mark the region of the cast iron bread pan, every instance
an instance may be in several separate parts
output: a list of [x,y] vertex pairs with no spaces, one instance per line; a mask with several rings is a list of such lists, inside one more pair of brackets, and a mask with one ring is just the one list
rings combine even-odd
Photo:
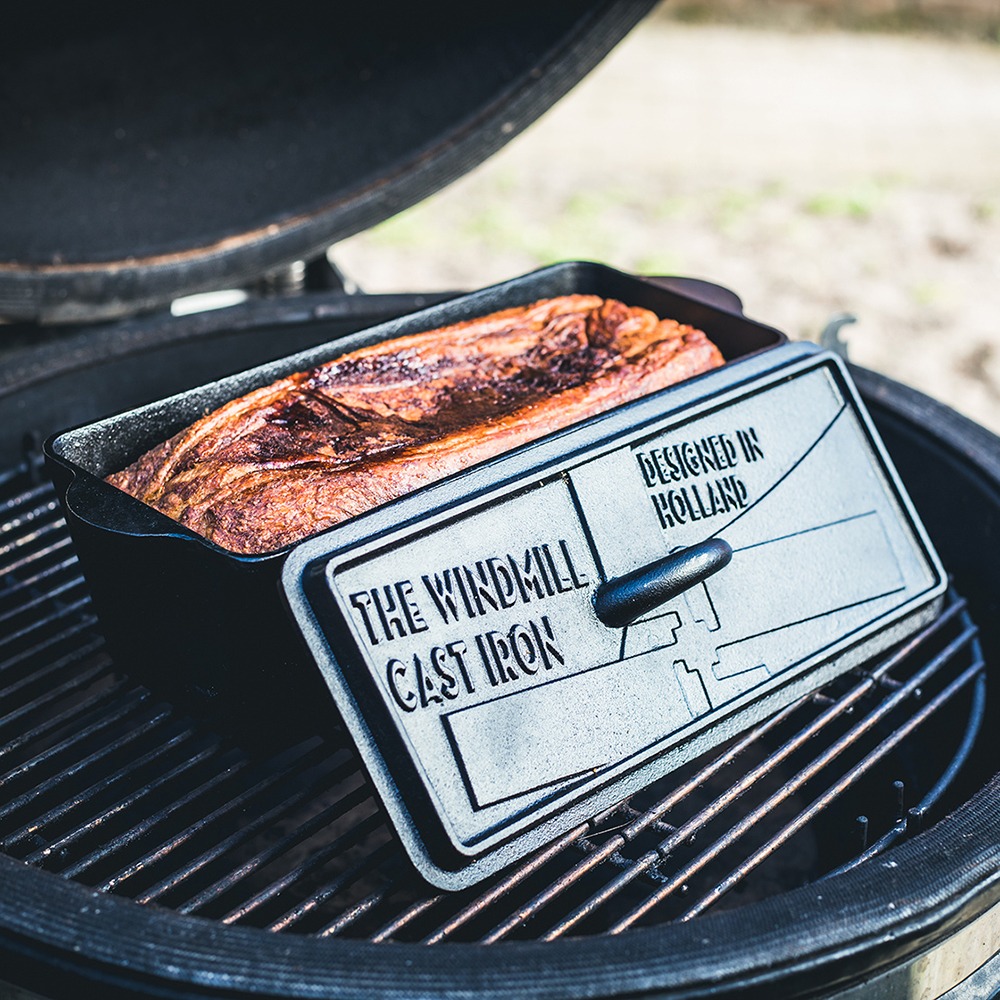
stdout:
[[[225,550],[102,480],[125,465],[229,399],[363,346],[558,295],[588,293],[614,298],[703,329],[721,350],[729,365],[785,342],[784,334],[731,311],[673,291],[658,283],[597,264],[572,262],[546,268],[118,415],[56,435],[46,443],[46,457],[108,640],[117,659],[154,691],[220,723],[255,745],[270,746],[323,731],[334,720],[332,701],[278,592],[282,565],[291,547],[260,555],[241,555]],[[441,506],[466,473],[423,488]],[[504,479],[503,455],[476,468],[497,468],[492,486]],[[603,414],[575,426],[593,427],[593,441],[601,438]],[[539,441],[517,450],[530,457]],[[655,394],[667,400],[672,389]],[[637,404],[617,408],[625,414]]]

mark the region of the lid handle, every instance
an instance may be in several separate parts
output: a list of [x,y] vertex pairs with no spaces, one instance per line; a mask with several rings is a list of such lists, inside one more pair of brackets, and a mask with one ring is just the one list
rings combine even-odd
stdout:
[[712,538],[685,548],[624,575],[604,582],[595,591],[593,602],[598,619],[608,627],[617,628],[626,626],[704,580],[730,563],[733,552],[729,544],[721,538]]

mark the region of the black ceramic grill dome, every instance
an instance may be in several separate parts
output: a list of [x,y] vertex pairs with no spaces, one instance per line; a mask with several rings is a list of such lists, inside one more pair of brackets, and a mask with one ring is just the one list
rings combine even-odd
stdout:
[[475,166],[524,128],[583,76],[651,6],[651,2],[567,4],[517,2],[483,7],[451,1],[440,4],[307,4],[298,6],[182,3],[165,7],[113,2],[18,8],[6,22],[4,59],[0,61],[0,127],[5,138],[0,163],[4,223],[0,232],[0,316],[63,322],[134,313],[188,292],[239,285],[294,260],[319,255],[331,242],[390,217]]

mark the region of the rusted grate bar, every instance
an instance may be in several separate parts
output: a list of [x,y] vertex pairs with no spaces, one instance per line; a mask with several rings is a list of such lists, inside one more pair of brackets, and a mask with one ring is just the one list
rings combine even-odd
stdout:
[[[132,757],[123,765],[105,774],[100,775],[95,781],[74,792],[70,796],[31,820],[4,838],[4,850],[14,850],[19,843],[42,835],[46,828],[54,826],[98,800],[109,790],[133,780],[136,775],[158,758],[183,745],[193,735],[189,732],[174,733],[139,756]],[[148,726],[133,730],[130,735],[133,740],[155,727]],[[46,852],[51,853],[51,844]]]
[[[217,840],[207,849],[186,864],[135,897],[138,902],[151,902],[158,899],[166,893],[175,889],[209,864],[239,845],[244,843],[285,814],[303,802],[320,795],[323,788],[343,778],[354,767],[351,761],[330,772],[334,762],[329,758],[319,760],[312,767],[296,776],[299,787],[290,793],[284,795],[277,804],[253,813],[247,810],[250,818],[241,823],[238,829],[228,836]],[[264,784],[253,789],[254,796],[266,790],[269,784]],[[244,808],[242,802],[233,808]]]
[[130,854],[137,845],[141,845],[149,834],[166,825],[178,814],[182,814],[193,803],[203,800],[209,802],[218,789],[230,783],[248,764],[235,750],[227,753],[213,753],[208,757],[213,766],[209,774],[178,791],[169,799],[167,804],[147,814],[132,818],[132,824],[119,833],[109,837],[107,841],[60,871],[66,877],[79,878],[94,868],[117,856]]
[[[729,892],[756,867],[769,857],[849,787],[887,755],[892,749],[941,708],[944,704],[976,679],[982,680],[983,661],[978,659],[942,692],[895,730],[859,763],[843,774],[820,796],[799,812],[793,820],[782,827],[760,848],[755,851],[725,878],[680,916],[680,920],[689,920],[703,912]],[[621,933],[652,907],[645,905],[635,910],[611,929],[611,933]]]
[[[92,629],[96,624],[96,617],[87,614],[78,616],[69,626],[63,627],[62,618],[67,617],[75,617],[80,608],[68,608],[50,616],[46,623],[46,630],[39,641],[29,647],[9,656],[0,662],[0,682],[6,680],[5,674],[28,668],[45,669],[53,662],[48,658],[69,644],[78,644],[82,638],[89,640],[93,635]],[[90,603],[88,599],[82,606]]]
[[[39,782],[28,791],[11,799],[0,811],[0,818],[4,818],[36,801],[41,801],[78,777],[87,779],[94,770],[102,767],[108,759],[119,752],[129,748],[132,743],[163,725],[169,718],[169,709],[145,706],[143,693],[131,698],[123,699],[121,709],[112,715],[115,721],[136,713],[135,724],[123,735],[108,742],[102,742],[99,748],[58,769],[55,773]],[[47,759],[49,763],[63,759],[66,750],[98,735],[108,723],[91,725],[72,739],[58,744],[59,754]],[[41,754],[32,763],[46,756]]]
[[58,501],[53,498],[49,502],[19,516],[10,518],[0,526],[0,568],[2,572],[5,562],[22,558],[25,550],[40,539],[65,530],[65,526],[58,509]]
[[0,521],[0,531],[7,530],[14,530],[19,526],[20,518],[16,513],[19,509],[35,503],[34,509],[38,509],[37,501],[41,498],[45,498],[45,502],[42,506],[46,509],[55,509],[49,506],[54,496],[54,492],[49,482],[42,482],[33,486],[29,486],[10,495],[4,500],[3,516],[6,520]]
[[[87,687],[94,681],[110,672],[111,664],[109,657],[99,655],[104,641],[97,637],[75,651],[53,661],[46,667],[31,673],[0,689],[0,707],[6,702],[17,706],[0,715],[0,728],[19,733],[12,742],[27,741],[30,732],[23,729],[23,720],[55,703],[71,697]],[[42,693],[26,700],[28,693],[25,689],[36,689],[43,684]],[[0,756],[9,751],[0,750]],[[68,675],[61,680],[61,675]]]
[[[366,838],[377,833],[384,826],[380,814],[372,813],[345,832],[314,852],[304,861],[294,867],[225,915],[222,919],[224,923],[234,923],[245,918],[263,906],[290,894],[291,888],[318,871],[329,861],[356,844],[363,843]],[[270,925],[272,930],[289,926],[315,907],[316,901],[307,900]],[[324,899],[330,897],[340,885],[345,884],[345,876],[338,876],[331,891],[329,885]]]
[[[2,749],[6,757],[12,750],[31,744],[43,736],[73,724],[71,735],[66,736],[0,774],[0,791],[16,781],[30,776],[37,771],[43,774],[47,768],[57,776],[66,774],[63,766],[78,746],[97,736],[131,713],[149,699],[149,693],[130,686],[126,680],[118,680],[113,686],[90,697],[12,740]],[[13,810],[13,802],[9,800],[0,809],[0,818]]]
[[[29,862],[40,863],[49,857],[60,853],[95,830],[106,824],[116,815],[127,813],[147,796],[155,794],[157,790],[217,753],[219,741],[214,741],[208,746],[194,751],[176,766],[134,789],[130,793],[94,815],[68,832],[49,841],[46,847],[37,850],[24,859]],[[196,735],[190,732],[182,732],[170,742],[176,745],[193,740]],[[154,752],[158,757],[169,745]]]
[[[386,866],[399,870],[401,857],[393,844],[387,843],[380,846],[363,860],[359,862],[338,878],[311,897],[308,903],[320,903],[332,897],[333,893],[345,885],[349,885],[385,861],[390,863]],[[341,933],[375,908],[396,889],[395,879],[391,879],[385,884],[368,894],[358,902],[351,906],[318,931],[319,936],[326,937],[337,935]],[[295,912],[297,920],[306,911],[300,906]],[[279,929],[277,925],[270,929]]]
[[[247,787],[242,789],[207,813],[177,832],[118,871],[99,886],[105,891],[113,891],[140,873],[146,873],[172,853],[190,842],[197,837],[205,835],[213,824],[230,816],[242,814],[244,810],[252,807],[256,799],[273,787],[290,778],[302,763],[313,764],[316,759],[316,745],[310,742],[293,748],[274,761],[266,774],[255,773],[255,780]],[[184,878],[184,868],[175,872],[174,877],[180,879]]]
[[[0,601],[5,604],[25,591],[33,590],[37,592],[39,585],[52,578],[75,569],[79,562],[74,556],[40,570],[31,575],[23,577],[15,582],[9,583],[0,593]],[[0,623],[4,623],[16,615],[25,613],[38,605],[59,595],[59,590],[50,587],[41,592],[39,596],[0,614]],[[84,585],[83,577],[77,574],[61,584],[63,591]]]
[[[0,572],[3,576],[3,588],[0,592],[0,597],[5,599],[26,585],[26,581],[19,575],[27,566],[71,549],[72,544],[68,535],[62,534],[48,545],[22,556],[16,560],[0,565]],[[73,566],[79,562],[74,553],[66,562]],[[55,521],[54,526],[57,530],[62,526],[59,521]]]
[[370,791],[365,784],[360,784],[341,799],[303,823],[276,843],[258,852],[239,867],[218,879],[192,898],[177,907],[180,912],[193,913],[228,892],[252,874],[293,848],[334,823],[339,818],[370,797]]
[[[373,910],[389,896],[395,886],[390,885],[370,893],[364,898],[318,931],[318,937],[330,937],[339,935],[366,915]],[[379,860],[376,855],[369,860],[374,864]],[[359,868],[358,874],[362,874],[365,869]]]
[[[32,621],[15,630],[0,637],[0,650],[22,640],[35,633],[42,632],[48,641],[48,633],[54,624],[62,619],[75,617],[90,605],[90,596],[84,596],[69,604],[58,606],[44,617]],[[21,662],[26,655],[32,654],[37,650],[43,648],[46,643],[42,642],[25,653],[11,657],[0,664],[0,672],[15,662]],[[90,618],[87,623],[91,625],[96,624],[96,618]]]

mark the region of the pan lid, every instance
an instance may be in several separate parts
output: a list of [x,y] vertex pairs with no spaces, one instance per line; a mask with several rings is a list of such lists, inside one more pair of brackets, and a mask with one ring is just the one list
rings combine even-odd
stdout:
[[321,252],[331,243],[394,215],[472,168],[517,134],[582,78],[653,5],[651,0],[578,4],[524,0],[485,7],[452,1],[433,5],[199,5],[88,4],[22,5],[7,16],[7,47],[0,68],[0,170],[4,223],[0,230],[0,317],[47,322],[79,322],[136,313],[196,291],[242,284],[261,274]]
[[905,638],[936,615],[947,581],[839,358],[810,345],[786,344],[666,390],[589,424],[336,526],[291,550],[281,580],[290,608],[411,859],[429,882],[446,889],[465,888],[513,862]]

